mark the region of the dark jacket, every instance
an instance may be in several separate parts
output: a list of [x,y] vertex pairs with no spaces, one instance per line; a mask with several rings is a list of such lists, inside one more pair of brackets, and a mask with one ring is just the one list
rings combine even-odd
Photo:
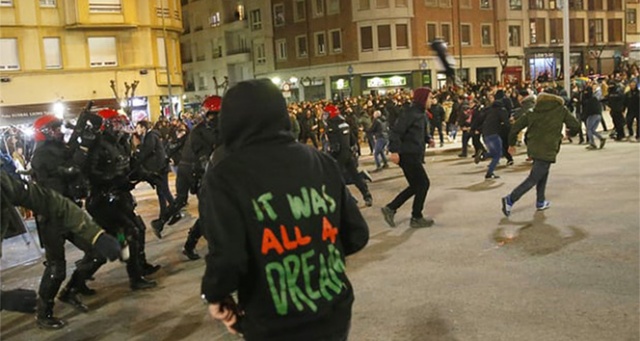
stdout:
[[509,122],[509,114],[505,108],[503,102],[497,100],[492,103],[490,107],[484,110],[482,115],[480,115],[478,125],[481,126],[481,129],[483,136],[498,135],[503,134],[504,132],[509,130],[510,123]]
[[430,122],[433,124],[437,125],[442,124],[445,114],[444,109],[440,104],[430,105],[429,111],[431,114]]
[[165,151],[159,132],[155,130],[150,130],[143,137],[140,145],[138,146],[137,151],[136,159],[145,170],[149,172],[159,173],[167,171],[168,160]]
[[73,165],[69,148],[63,141],[46,140],[38,144],[33,155],[31,163],[37,183],[44,187],[49,188],[65,196],[70,197],[68,184],[69,176],[66,171]]
[[[0,184],[1,188],[0,201],[0,216],[1,238],[12,225],[22,223],[12,219],[20,219],[19,215],[11,213],[15,206],[24,207],[33,211],[40,215],[50,218],[55,218],[59,225],[59,234],[72,233],[76,241],[93,245],[103,230],[93,221],[91,217],[73,202],[65,198],[55,191],[43,187],[36,184],[26,182],[12,178],[4,171],[0,171]],[[2,254],[2,247],[0,242],[0,257]]]
[[330,154],[342,165],[346,163],[352,156],[351,149],[351,132],[349,124],[347,123],[342,115],[338,115],[327,120],[327,132],[326,132],[330,147]]
[[388,148],[390,152],[404,154],[423,154],[425,149],[425,145],[431,138],[426,129],[427,118],[424,107],[416,103],[412,103],[412,105],[404,110],[396,121],[395,125],[391,129],[389,135],[389,144]]
[[195,126],[190,134],[191,144],[191,148],[194,154],[196,160],[203,158],[209,158],[218,142],[219,128],[218,130],[219,118],[215,117],[211,122],[204,121]]
[[387,121],[384,115],[374,119],[371,127],[369,132],[373,135],[376,140],[379,139],[388,139],[389,130]]
[[532,158],[550,162],[556,162],[556,156],[560,149],[560,145],[563,137],[563,123],[570,129],[570,135],[575,135],[580,129],[580,124],[564,105],[564,99],[558,96],[546,93],[541,93],[537,98],[535,107],[533,111],[522,116],[517,120],[511,128],[509,136],[509,145],[513,146],[516,144],[518,132],[527,127],[527,152]]
[[202,284],[203,295],[210,302],[221,302],[237,290],[240,309],[246,313],[239,323],[246,340],[312,340],[344,333],[348,330],[354,296],[352,287],[345,273],[345,257],[363,248],[368,240],[368,227],[342,180],[341,173],[335,161],[328,155],[295,141],[291,135],[285,100],[278,89],[268,79],[241,82],[228,90],[223,99],[220,121],[222,145],[227,154],[213,167],[207,169],[200,193],[199,210],[204,234],[209,243],[209,253],[206,258],[206,269]]
[[582,115],[585,119],[590,116],[597,115],[602,115],[602,106],[600,102],[595,96],[590,96],[592,97],[584,97],[582,103]]
[[627,114],[634,114],[636,115],[640,114],[640,91],[636,89],[631,89],[625,96],[625,106],[627,109]]

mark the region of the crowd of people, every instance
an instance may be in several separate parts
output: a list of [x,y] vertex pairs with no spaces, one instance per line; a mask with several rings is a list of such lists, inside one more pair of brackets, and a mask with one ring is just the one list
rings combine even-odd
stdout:
[[[590,150],[603,149],[608,137],[597,132],[607,106],[615,127],[609,136],[617,141],[640,141],[638,67],[609,76],[573,79],[570,92],[553,82],[502,85],[485,82],[432,90],[427,88],[327,101],[286,103],[278,89],[267,80],[244,81],[232,87],[223,98],[214,95],[204,100],[200,115],[185,113],[177,118],[135,122],[135,131],[126,115],[111,109],[83,113],[66,138],[62,121],[48,114],[34,122],[34,141],[19,130],[6,130],[2,149],[3,200],[5,195],[4,176],[29,185],[31,180],[80,207],[84,207],[98,226],[85,233],[66,228],[61,214],[13,198],[10,203],[35,210],[40,238],[45,249],[45,268],[36,300],[36,321],[42,328],[61,329],[66,323],[53,315],[55,297],[83,312],[90,310],[80,298],[97,293],[86,285],[103,264],[118,257],[125,263],[131,290],[153,289],[157,282],[147,278],[161,268],[147,261],[145,246],[146,224],[136,212],[132,191],[140,181],[149,183],[158,193],[158,218],[151,222],[153,235],[161,239],[164,228],[179,221],[190,194],[198,195],[199,217],[189,231],[182,252],[190,261],[200,259],[194,248],[202,235],[210,246],[201,290],[213,317],[223,321],[231,332],[243,332],[247,339],[281,339],[286,334],[294,339],[321,334],[332,340],[347,339],[353,293],[344,269],[344,257],[365,247],[369,230],[345,184],[355,184],[366,206],[372,206],[374,198],[366,183],[373,180],[367,171],[358,172],[358,160],[365,145],[374,157],[375,172],[383,172],[392,162],[399,165],[409,185],[380,210],[388,225],[394,228],[397,209],[413,196],[410,228],[432,227],[434,218],[422,215],[431,183],[424,167],[425,146],[436,148],[457,140],[460,132],[461,159],[472,155],[475,163],[491,159],[484,176],[488,181],[500,178],[494,171],[503,156],[511,166],[515,146],[526,145],[533,169],[523,183],[502,199],[503,213],[509,217],[513,204],[533,186],[537,186],[536,207],[541,210],[551,207],[545,196],[546,180],[562,139],[578,138]],[[70,241],[85,253],[66,285],[60,290],[66,276],[64,241]],[[175,197],[169,186],[169,172],[175,173]],[[295,328],[305,322],[306,330]],[[238,300],[230,297],[238,290]]]

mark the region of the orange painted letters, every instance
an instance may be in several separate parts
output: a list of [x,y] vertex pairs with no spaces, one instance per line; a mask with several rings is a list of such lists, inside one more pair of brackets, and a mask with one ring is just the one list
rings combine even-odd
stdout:
[[322,236],[323,242],[330,238],[331,242],[331,243],[335,244],[336,235],[338,234],[338,229],[332,226],[331,222],[325,217],[323,217]]

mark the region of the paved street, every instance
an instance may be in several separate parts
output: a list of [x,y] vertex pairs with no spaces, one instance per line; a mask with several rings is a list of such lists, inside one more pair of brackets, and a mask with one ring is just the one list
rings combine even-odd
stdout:
[[[503,218],[499,200],[524,179],[530,168],[520,147],[514,166],[504,168],[504,159],[496,172],[501,178],[494,181],[484,181],[486,161],[476,166],[470,158],[458,159],[456,150],[428,154],[426,165],[432,185],[427,198],[426,212],[437,221],[432,229],[409,229],[410,201],[396,215],[397,229],[387,228],[379,209],[406,185],[398,166],[373,175],[375,180],[371,186],[375,206],[361,209],[371,228],[371,239],[367,249],[348,259],[347,271],[355,288],[356,299],[350,340],[360,341],[483,340],[617,340],[639,340],[640,143],[609,141],[603,150],[587,151],[584,145],[564,144],[550,175],[546,197],[553,204],[548,211],[536,212],[534,192],[530,192],[517,203],[510,219]],[[159,288],[141,292],[130,292],[124,265],[118,262],[107,264],[90,284],[99,294],[84,300],[92,310],[86,314],[78,313],[63,303],[56,304],[56,314],[69,322],[61,332],[36,329],[33,316],[1,312],[1,340],[156,340],[237,340],[216,323],[211,322],[199,297],[200,280],[204,269],[204,261],[189,262],[179,251],[197,212],[197,201],[192,196],[186,218],[166,230],[164,239],[158,240],[148,230],[147,241],[148,259],[164,266],[153,278],[159,282]],[[38,263],[2,271],[3,288],[27,287],[36,289],[44,267]],[[156,194],[142,184],[136,192],[140,213],[148,224],[157,214]],[[80,257],[80,252],[69,246],[67,274],[73,272],[73,262]],[[361,165],[368,170],[373,168],[371,157],[365,157]],[[202,241],[197,249],[202,256],[207,250]]]

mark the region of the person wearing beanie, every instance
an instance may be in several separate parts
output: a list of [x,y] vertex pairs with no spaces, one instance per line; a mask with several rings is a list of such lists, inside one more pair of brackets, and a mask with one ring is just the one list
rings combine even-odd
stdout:
[[435,222],[432,218],[423,216],[424,203],[430,186],[430,181],[422,163],[426,142],[431,147],[435,147],[435,142],[427,131],[427,116],[425,112],[427,103],[431,101],[431,88],[419,88],[414,91],[413,100],[410,106],[403,110],[389,134],[389,159],[401,167],[409,185],[389,203],[381,209],[385,220],[391,227],[395,227],[394,216],[396,212],[409,198],[414,197],[411,216],[410,225],[413,228],[431,227]]
[[[223,323],[232,334],[242,333],[245,340],[277,341],[312,340],[347,340],[349,332],[354,291],[346,272],[345,257],[364,248],[369,238],[368,226],[343,181],[340,169],[330,156],[312,147],[296,142],[292,134],[286,103],[279,88],[266,78],[238,82],[228,90],[223,97],[219,124],[221,145],[216,149],[204,175],[200,192],[199,211],[203,232],[209,247],[201,289],[203,299],[207,302],[210,315]],[[231,296],[237,291],[237,302]]]

